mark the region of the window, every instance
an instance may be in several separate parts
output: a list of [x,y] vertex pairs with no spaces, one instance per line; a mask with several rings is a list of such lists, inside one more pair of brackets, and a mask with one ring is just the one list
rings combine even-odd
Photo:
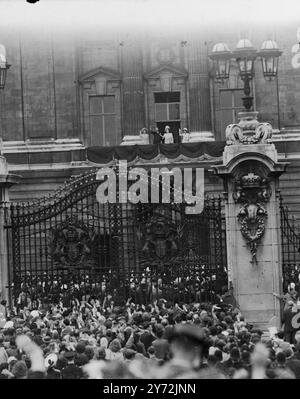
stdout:
[[244,109],[242,101],[243,93],[243,89],[220,89],[220,100],[221,122],[221,129],[222,133],[225,132],[226,127],[230,124],[238,122],[237,114]]
[[162,93],[154,93],[155,105],[155,118],[157,122],[162,121],[166,122],[169,121],[176,121],[180,120],[180,92],[164,92]]
[[89,113],[91,133],[91,146],[112,146],[118,144],[118,139],[116,131],[116,123],[115,100],[115,96],[89,96]]
[[158,92],[154,94],[155,110],[155,117],[156,125],[159,129],[160,133],[163,133],[165,130],[165,126],[168,125],[172,134],[174,139],[174,143],[179,143],[179,130],[181,126],[180,113],[180,92]]

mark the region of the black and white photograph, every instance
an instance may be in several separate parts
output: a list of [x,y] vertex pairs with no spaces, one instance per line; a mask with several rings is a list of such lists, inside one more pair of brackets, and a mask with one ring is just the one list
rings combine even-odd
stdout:
[[[72,380],[79,386],[85,380],[99,380],[98,394],[127,397],[150,396],[200,396],[202,380],[257,380],[300,379],[300,2],[292,0],[0,0],[0,380],[44,380]],[[87,395],[97,394],[85,384]],[[9,385],[17,388],[19,383],[6,381]]]

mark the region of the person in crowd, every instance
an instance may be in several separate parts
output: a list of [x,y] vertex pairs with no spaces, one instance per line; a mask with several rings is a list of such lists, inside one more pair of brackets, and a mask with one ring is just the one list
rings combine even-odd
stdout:
[[[141,297],[139,303],[134,303],[131,297],[126,303],[120,303],[107,283],[104,297],[94,291],[91,295],[86,291],[74,299],[69,291],[69,299],[63,298],[59,291],[56,295],[48,296],[44,306],[42,297],[34,293],[34,300],[26,291],[26,306],[7,307],[6,322],[0,329],[0,379],[71,379],[91,378],[87,370],[95,370],[92,374],[104,378],[193,378],[300,378],[300,341],[292,322],[294,302],[286,309],[283,330],[266,339],[262,331],[256,329],[243,317],[236,302],[226,294],[222,301],[216,297],[214,302],[184,302],[184,298],[168,299],[152,297],[153,302],[149,303],[149,298]],[[176,279],[178,286],[184,283],[182,279]],[[145,277],[146,284],[151,284],[152,280]]]
[[82,370],[79,366],[75,365],[75,358],[76,354],[75,351],[69,350],[71,351],[66,351],[64,355],[67,361],[67,365],[62,369],[61,374],[62,379],[78,379],[82,378],[83,374]]
[[296,313],[296,311],[294,308],[295,303],[291,300],[287,302],[288,307],[284,310],[283,315],[282,321],[284,326],[284,340],[289,343],[292,344],[294,343],[295,330],[292,324],[292,320]]

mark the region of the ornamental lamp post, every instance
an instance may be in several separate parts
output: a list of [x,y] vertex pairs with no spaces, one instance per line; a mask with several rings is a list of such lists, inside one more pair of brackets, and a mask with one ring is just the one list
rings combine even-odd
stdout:
[[283,53],[278,47],[276,42],[270,39],[263,42],[260,51],[255,48],[249,39],[240,39],[234,51],[230,51],[226,43],[219,43],[215,44],[209,57],[213,61],[216,72],[215,79],[216,83],[222,83],[228,79],[230,74],[230,65],[232,58],[236,61],[239,71],[240,78],[244,83],[244,96],[242,98],[245,111],[238,114],[239,122],[238,124],[229,125],[226,129],[227,144],[231,144],[234,142],[240,142],[244,144],[257,143],[261,140],[262,134],[269,143],[272,135],[272,127],[269,123],[261,124],[257,121],[258,112],[252,110],[253,104],[253,96],[251,95],[250,82],[254,76],[254,63],[257,58],[261,59],[263,75],[265,79],[270,81],[277,77],[279,56]]
[[248,112],[252,108],[253,98],[250,94],[250,82],[254,75],[254,62],[257,56],[257,50],[253,46],[249,39],[241,39],[237,44],[236,48],[233,52],[233,55],[236,59],[238,66],[241,80],[244,82],[244,91],[245,97],[242,98],[244,107]]
[[7,71],[11,65],[6,62],[6,50],[4,46],[5,45],[0,44],[0,89],[4,89],[6,81]]
[[213,48],[212,53],[208,56],[214,63],[216,71],[215,81],[219,83],[226,81],[229,77],[230,66],[231,58],[235,59],[239,69],[240,78],[244,83],[244,91],[243,104],[247,112],[251,110],[253,103],[253,98],[250,94],[250,82],[254,76],[254,62],[259,57],[261,58],[263,73],[265,79],[270,80],[274,79],[277,75],[278,67],[278,60],[282,52],[278,47],[274,40],[266,40],[259,51],[254,47],[249,39],[241,39],[237,44],[236,49],[231,52],[226,43],[217,43]]

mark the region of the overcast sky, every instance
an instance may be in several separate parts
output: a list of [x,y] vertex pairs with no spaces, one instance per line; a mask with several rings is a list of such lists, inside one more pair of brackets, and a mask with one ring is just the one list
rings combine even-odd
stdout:
[[161,0],[40,0],[34,4],[27,3],[26,0],[0,0],[0,23],[2,27],[17,26],[51,27],[69,29],[79,29],[88,26],[104,27],[125,26],[133,29],[142,28],[153,28],[158,27],[162,29],[186,29],[190,26],[206,25],[213,29],[228,24],[255,23],[273,25],[299,21],[300,27],[300,0],[294,0]]

